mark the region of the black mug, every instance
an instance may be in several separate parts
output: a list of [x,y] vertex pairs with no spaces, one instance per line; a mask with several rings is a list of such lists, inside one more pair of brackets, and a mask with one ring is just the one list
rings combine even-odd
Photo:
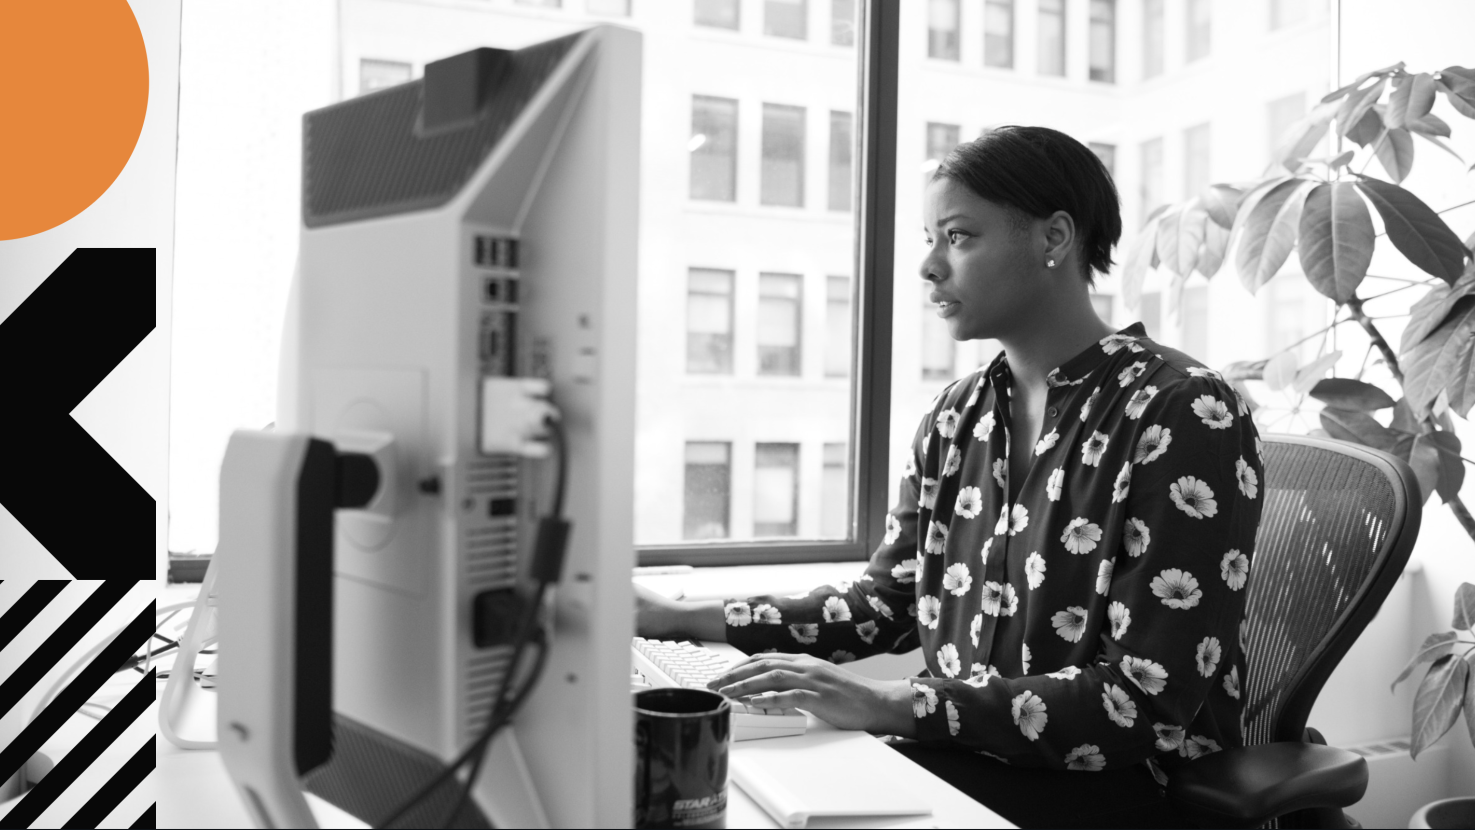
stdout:
[[713,692],[678,687],[642,690],[634,695],[636,759],[635,770],[635,828],[726,828],[728,750],[731,726],[731,706],[727,699]]

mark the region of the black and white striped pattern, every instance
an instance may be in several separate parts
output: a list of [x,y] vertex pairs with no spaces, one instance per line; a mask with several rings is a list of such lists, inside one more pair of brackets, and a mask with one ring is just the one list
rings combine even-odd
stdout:
[[[0,585],[0,757],[0,781],[10,782],[22,769],[35,787],[0,804],[0,827],[155,827],[155,800],[152,773],[155,767],[155,673],[127,667],[135,654],[148,647],[156,626],[153,581],[109,580],[9,580]],[[37,710],[49,693],[50,701]]]

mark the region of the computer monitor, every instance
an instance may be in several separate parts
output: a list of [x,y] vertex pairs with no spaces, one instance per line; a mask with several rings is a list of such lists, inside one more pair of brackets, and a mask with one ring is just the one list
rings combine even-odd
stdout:
[[[230,771],[259,822],[290,823],[294,814],[260,776],[299,775],[303,787],[374,824],[432,769],[455,758],[483,729],[508,663],[508,647],[478,648],[472,637],[476,597],[525,579],[534,527],[550,507],[548,462],[482,451],[485,377],[546,378],[561,416],[567,449],[567,515],[573,523],[562,580],[551,600],[549,654],[539,685],[492,749],[471,794],[477,807],[497,826],[629,826],[632,790],[628,644],[632,635],[632,494],[641,46],[637,32],[604,26],[514,51],[480,49],[427,65],[424,78],[306,113],[303,123],[303,226],[283,345],[277,434],[309,436],[376,461],[383,481],[365,508],[336,510],[333,526],[331,696],[334,719],[331,756],[311,769],[281,770],[295,762],[286,750],[242,755],[240,740],[272,725],[231,719],[292,719],[285,697],[272,704],[259,675],[301,668],[313,655],[246,664],[242,639],[299,638],[312,624],[287,606],[243,631],[242,580],[232,589],[230,564],[252,532],[236,506],[222,504],[220,740]],[[406,815],[398,824],[419,827],[443,814],[429,808]],[[316,589],[298,584],[300,613]]]

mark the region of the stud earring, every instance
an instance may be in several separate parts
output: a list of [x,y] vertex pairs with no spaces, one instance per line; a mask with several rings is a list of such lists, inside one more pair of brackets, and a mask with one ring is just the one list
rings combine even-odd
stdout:
[[1047,267],[1053,268],[1056,264],[1055,259],[1051,258],[1047,260]]

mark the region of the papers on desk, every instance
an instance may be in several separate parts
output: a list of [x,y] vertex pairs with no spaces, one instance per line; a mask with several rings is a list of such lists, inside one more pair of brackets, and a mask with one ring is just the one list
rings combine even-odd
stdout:
[[[806,735],[806,749],[797,752],[786,737],[751,742],[730,757],[729,769],[732,780],[784,828],[816,827],[828,819],[844,819],[843,826],[898,826],[897,817],[930,817],[932,808],[896,782],[875,779],[874,772],[894,763],[894,750],[877,740],[851,741],[846,732],[837,731]],[[844,753],[825,752],[816,742],[844,742]],[[900,823],[904,826],[936,826],[932,821]],[[866,818],[879,819],[875,822],[856,821]]]

